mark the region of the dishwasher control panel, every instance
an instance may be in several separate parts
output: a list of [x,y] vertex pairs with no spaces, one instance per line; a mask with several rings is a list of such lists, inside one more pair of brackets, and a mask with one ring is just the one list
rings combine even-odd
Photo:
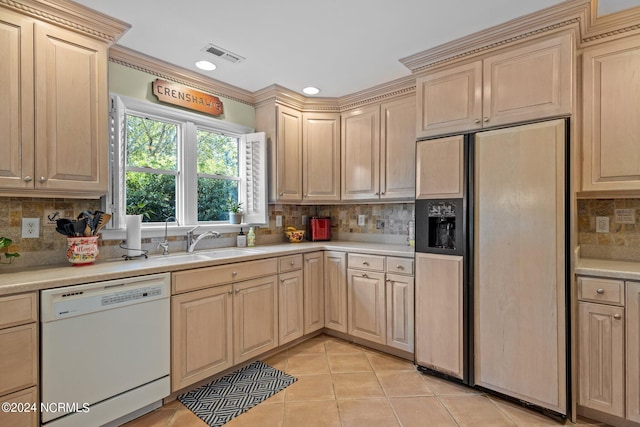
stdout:
[[158,274],[153,275],[115,280],[41,291],[41,321],[45,322],[63,319],[98,311],[108,310],[124,306],[143,303],[159,299],[170,298],[170,274]]

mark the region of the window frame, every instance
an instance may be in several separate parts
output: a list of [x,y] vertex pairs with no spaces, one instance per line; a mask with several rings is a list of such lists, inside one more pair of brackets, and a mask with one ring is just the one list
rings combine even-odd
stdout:
[[[110,109],[109,177],[108,192],[102,199],[103,210],[111,214],[112,219],[102,233],[104,238],[122,238],[124,234],[124,219],[126,204],[124,187],[126,147],[126,114],[130,114],[173,123],[179,125],[178,138],[178,162],[176,198],[176,217],[182,220],[178,223],[171,220],[169,235],[180,235],[196,226],[202,231],[210,229],[222,232],[238,231],[240,226],[246,227],[250,224],[232,225],[225,221],[198,222],[197,201],[197,130],[204,130],[238,138],[239,142],[239,199],[247,206],[246,177],[246,161],[244,151],[249,137],[256,136],[251,128],[183,110],[120,95],[112,94]],[[263,225],[267,223],[267,183],[265,170],[261,199],[265,202],[253,215],[249,215],[251,220],[250,225]],[[142,230],[144,237],[164,236],[165,222],[143,223]],[[261,134],[264,154],[263,167],[267,168],[266,151],[266,142]],[[191,160],[195,161],[192,165],[188,164]],[[189,181],[196,185],[189,186]]]

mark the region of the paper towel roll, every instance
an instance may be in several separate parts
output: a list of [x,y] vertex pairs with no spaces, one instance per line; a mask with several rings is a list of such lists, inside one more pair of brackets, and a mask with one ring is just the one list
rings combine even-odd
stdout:
[[126,229],[126,238],[127,256],[138,256],[142,254],[141,231],[142,215],[125,215]]

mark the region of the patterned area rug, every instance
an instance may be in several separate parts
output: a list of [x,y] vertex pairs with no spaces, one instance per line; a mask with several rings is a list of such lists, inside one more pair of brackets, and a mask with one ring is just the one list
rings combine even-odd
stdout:
[[178,400],[211,427],[221,426],[237,416],[245,412],[295,382],[296,378],[258,361],[249,365],[201,387],[178,396]]

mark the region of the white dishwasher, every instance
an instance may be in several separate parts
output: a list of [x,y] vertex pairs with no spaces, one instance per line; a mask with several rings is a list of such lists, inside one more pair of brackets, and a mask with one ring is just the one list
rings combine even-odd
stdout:
[[156,274],[41,291],[41,421],[48,427],[78,427],[116,425],[161,405],[161,400],[170,394],[169,372],[170,368],[170,274]]

